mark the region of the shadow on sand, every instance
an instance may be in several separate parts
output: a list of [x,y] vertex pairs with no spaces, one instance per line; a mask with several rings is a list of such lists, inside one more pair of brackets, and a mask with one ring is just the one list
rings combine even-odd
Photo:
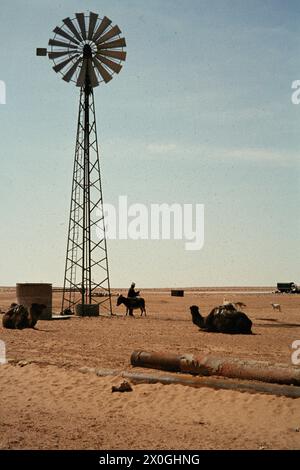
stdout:
[[300,328],[300,324],[298,323],[292,323],[282,322],[276,319],[270,318],[257,318],[257,320],[271,322],[273,323],[256,324],[255,326],[258,327],[285,328]]

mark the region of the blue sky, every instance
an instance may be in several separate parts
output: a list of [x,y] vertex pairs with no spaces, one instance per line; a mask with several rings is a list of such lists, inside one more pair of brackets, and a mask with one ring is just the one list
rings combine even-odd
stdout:
[[113,286],[126,286],[133,280],[141,287],[232,285],[272,285],[279,281],[300,281],[299,264],[299,195],[300,107],[291,103],[291,83],[300,78],[300,3],[295,1],[199,0],[112,0],[106,1],[2,0],[0,13],[0,79],[6,82],[8,103],[0,106],[1,167],[0,173],[1,229],[0,285],[13,285],[17,282],[49,282],[62,285],[79,91],[74,85],[65,83],[53,72],[49,59],[35,56],[35,47],[46,47],[54,27],[64,18],[80,11],[94,11],[118,24],[126,37],[128,57],[121,73],[111,82],[96,89],[95,94],[105,201],[115,203],[119,195],[128,195],[130,203],[205,203],[205,246],[200,252],[187,252],[180,241],[109,241],[111,282]]

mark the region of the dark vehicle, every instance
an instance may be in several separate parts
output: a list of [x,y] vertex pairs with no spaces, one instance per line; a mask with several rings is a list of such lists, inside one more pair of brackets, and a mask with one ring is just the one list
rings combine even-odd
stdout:
[[300,293],[300,289],[294,282],[291,282],[287,283],[277,283],[277,293]]

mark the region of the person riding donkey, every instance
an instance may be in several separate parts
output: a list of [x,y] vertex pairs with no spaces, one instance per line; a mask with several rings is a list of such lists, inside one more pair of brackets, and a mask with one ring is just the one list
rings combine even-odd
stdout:
[[144,299],[143,299],[139,297],[140,293],[140,291],[136,291],[135,288],[135,284],[133,281],[127,293],[127,298],[126,298],[121,295],[118,298],[117,306],[118,305],[122,304],[123,302],[126,307],[126,315],[134,316],[133,314],[133,310],[137,308],[141,308],[141,314],[145,314],[146,316],[145,303]]
[[144,315],[146,316],[145,300],[143,298],[139,297],[140,293],[140,291],[136,291],[135,288],[135,284],[133,281],[127,293],[127,298],[122,295],[118,295],[117,304],[117,306],[124,304],[126,307],[126,315],[128,315],[134,317],[133,312],[136,308],[141,310],[141,316]]

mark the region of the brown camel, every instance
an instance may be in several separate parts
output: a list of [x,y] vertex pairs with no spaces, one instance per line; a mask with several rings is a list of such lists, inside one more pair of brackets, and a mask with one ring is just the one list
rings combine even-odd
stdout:
[[190,307],[193,323],[202,329],[208,332],[214,332],[232,334],[252,334],[251,328],[252,326],[252,321],[248,318],[246,314],[235,309],[231,304],[229,308],[226,305],[222,305],[213,309],[206,318],[200,314],[198,306],[194,305]]
[[18,305],[13,303],[10,308],[4,315],[2,320],[3,328],[14,329],[34,328],[42,313],[46,306],[42,304],[33,303],[28,311],[26,307],[22,305]]

